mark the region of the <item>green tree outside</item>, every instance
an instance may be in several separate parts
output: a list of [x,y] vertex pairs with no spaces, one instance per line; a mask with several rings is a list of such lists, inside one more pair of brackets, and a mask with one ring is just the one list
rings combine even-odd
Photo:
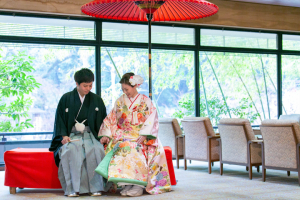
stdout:
[[33,102],[31,98],[27,96],[34,91],[34,89],[39,87],[40,85],[31,74],[35,70],[32,66],[33,58],[27,55],[20,51],[19,54],[10,56],[6,58],[3,58],[0,53],[0,114],[5,116],[7,120],[0,121],[0,132],[19,132],[26,128],[34,126],[30,123],[31,119],[28,118],[28,111]]

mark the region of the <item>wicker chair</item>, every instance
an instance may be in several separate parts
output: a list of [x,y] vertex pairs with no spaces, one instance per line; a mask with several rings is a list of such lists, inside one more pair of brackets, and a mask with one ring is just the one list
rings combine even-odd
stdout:
[[300,136],[300,129],[299,124],[297,120],[280,120],[263,120],[261,127],[261,132],[264,139],[262,143],[263,147],[262,160],[262,170],[263,182],[266,178],[266,169],[271,169],[286,170],[289,177],[291,171],[298,171],[298,181],[300,186],[300,163],[299,158]]
[[158,131],[159,138],[163,146],[170,146],[172,150],[172,155],[173,159],[176,159],[177,163],[177,168],[179,168],[179,159],[184,157],[183,154],[183,138],[181,129],[177,119],[169,118],[160,118],[159,121],[159,133]]
[[221,137],[215,135],[210,119],[207,117],[187,117],[182,120],[182,124],[184,131],[184,163],[185,171],[187,168],[187,159],[191,160],[208,161],[208,173],[211,174],[211,167],[214,161],[219,161],[219,142],[216,140]]
[[249,170],[249,179],[252,179],[252,166],[257,166],[257,170],[259,173],[259,167],[262,163],[261,152],[261,144],[257,143],[262,140],[256,140],[254,133],[250,124],[249,120],[245,119],[230,118],[226,119],[221,119],[218,125],[219,130],[221,139],[220,147],[220,174],[223,175],[223,163],[229,164],[242,165],[246,166],[246,169]]

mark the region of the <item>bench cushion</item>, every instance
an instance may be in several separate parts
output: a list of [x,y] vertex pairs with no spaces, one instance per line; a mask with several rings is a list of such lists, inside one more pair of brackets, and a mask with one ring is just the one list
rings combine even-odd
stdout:
[[62,187],[58,178],[58,169],[55,163],[53,153],[46,148],[19,148],[11,150],[4,152],[5,170],[5,180],[4,185],[9,187],[32,188],[58,189]]
[[[51,152],[46,148],[19,148],[11,150],[4,152],[5,170],[5,180],[4,185],[9,187],[30,188],[58,189],[60,189],[61,185],[58,176],[58,169],[55,164],[53,152]],[[176,185],[175,175],[172,160],[172,151],[170,147],[164,147],[165,151],[172,185]]]

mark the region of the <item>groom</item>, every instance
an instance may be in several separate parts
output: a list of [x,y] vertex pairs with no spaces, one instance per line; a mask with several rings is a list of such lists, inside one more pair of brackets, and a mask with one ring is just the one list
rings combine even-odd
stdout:
[[58,176],[65,194],[70,197],[78,196],[83,193],[89,193],[93,196],[100,196],[103,189],[103,177],[93,172],[105,155],[103,147],[100,143],[98,137],[98,133],[103,120],[106,116],[106,109],[102,99],[97,95],[91,92],[94,80],[94,74],[90,69],[84,68],[75,73],[74,77],[76,84],[76,88],[62,96],[59,102],[56,112],[53,137],[49,151],[53,151],[56,165],[59,167]]

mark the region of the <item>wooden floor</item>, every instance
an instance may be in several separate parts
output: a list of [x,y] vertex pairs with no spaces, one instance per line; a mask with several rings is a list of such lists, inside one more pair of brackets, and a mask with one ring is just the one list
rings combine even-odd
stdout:
[[[248,180],[248,173],[243,166],[224,165],[224,172],[223,176],[219,176],[219,164],[215,162],[215,166],[212,169],[212,174],[207,173],[207,162],[192,161],[192,165],[188,163],[188,170],[183,170],[183,162],[180,163],[180,169],[176,169],[175,171],[178,182],[177,186],[173,187],[171,192],[166,193],[155,196],[155,199],[168,199],[172,200],[185,199],[300,199],[300,188],[298,185],[298,178],[296,172],[291,172],[291,176],[287,178],[286,171],[267,170],[267,177],[266,182],[262,182],[261,173],[257,173],[253,167],[253,180]],[[0,200],[16,200],[43,199],[53,200],[68,199],[68,197],[65,197],[62,190],[29,189],[17,189],[17,194],[13,195],[9,194],[9,187],[3,186],[5,173],[4,171],[0,171],[0,181],[3,185],[0,185]],[[154,199],[154,196],[144,193],[143,196],[134,198],[126,197],[121,197],[119,193],[115,194],[103,194],[102,199],[118,199],[122,198],[131,199]],[[96,199],[100,197],[91,197],[86,195],[84,196],[80,196],[79,199]]]

